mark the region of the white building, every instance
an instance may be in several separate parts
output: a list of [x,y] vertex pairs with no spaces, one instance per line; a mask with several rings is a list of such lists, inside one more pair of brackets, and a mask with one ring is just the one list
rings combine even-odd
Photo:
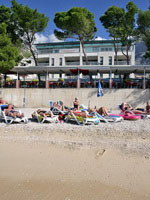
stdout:
[[[83,66],[88,64],[85,61],[84,55],[79,41],[73,41],[71,42],[66,42],[46,43],[42,43],[36,44],[36,48],[38,53],[38,65],[41,66],[58,66],[56,67],[65,66]],[[92,65],[100,65],[104,66],[117,65],[127,65],[126,57],[122,54],[121,49],[121,43],[118,43],[118,58],[117,60],[115,56],[113,40],[95,40],[93,41],[88,41],[84,43],[85,50],[87,57],[88,63],[92,68]],[[135,48],[136,47],[132,46],[129,51],[130,65],[134,65],[135,63]]]

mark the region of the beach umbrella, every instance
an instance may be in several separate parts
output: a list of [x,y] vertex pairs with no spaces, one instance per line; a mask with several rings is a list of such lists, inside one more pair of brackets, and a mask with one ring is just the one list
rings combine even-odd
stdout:
[[98,82],[98,86],[97,97],[103,96],[104,95],[103,90],[101,86],[101,84],[99,80]]

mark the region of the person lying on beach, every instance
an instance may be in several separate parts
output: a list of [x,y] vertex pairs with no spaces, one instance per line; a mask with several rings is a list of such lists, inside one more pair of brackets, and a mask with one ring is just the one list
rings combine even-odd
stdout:
[[8,108],[4,109],[4,112],[6,116],[9,116],[14,118],[15,120],[17,117],[22,119],[24,117],[24,113],[20,113],[19,111],[15,110],[14,109],[12,104],[8,104]]
[[150,113],[149,110],[143,111],[133,108],[129,103],[125,103],[125,102],[121,104],[121,109],[123,112],[126,111],[132,111],[133,113],[140,114],[146,114]]
[[[52,112],[51,111],[41,110],[43,109],[39,109],[36,111],[37,113],[38,114],[42,117],[49,117],[53,118],[54,116]],[[35,113],[36,112],[32,113],[32,118],[34,118]]]
[[8,104],[8,102],[7,101],[2,99],[1,97],[0,100],[0,104]]
[[96,107],[96,106],[92,109],[89,108],[88,111],[90,114],[91,112],[95,113],[96,116],[96,112],[101,115],[108,116],[108,113],[106,108],[104,107],[100,107],[98,110]]
[[101,107],[98,109],[96,109],[96,107],[92,109],[89,108],[88,111],[84,110],[79,111],[81,112],[75,112],[79,110],[76,109],[72,111],[73,110],[68,111],[71,113],[73,113],[77,116],[80,116],[85,118],[90,117],[91,117],[90,113],[93,112],[91,113],[95,113],[96,116],[96,112],[97,113],[104,116],[108,116],[107,109],[105,107]]
[[83,111],[83,110],[79,112],[76,112],[79,110],[76,109],[74,110],[70,110],[69,109],[68,114],[72,114],[72,113],[76,116],[87,118],[89,116],[87,111]]
[[64,105],[62,101],[59,101],[59,103],[55,102],[53,103],[52,110],[54,108],[58,108],[59,110],[64,111]]

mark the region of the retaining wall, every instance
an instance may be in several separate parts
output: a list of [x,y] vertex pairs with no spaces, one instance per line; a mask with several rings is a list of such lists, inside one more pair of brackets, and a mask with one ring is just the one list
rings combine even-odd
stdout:
[[74,88],[58,89],[32,89],[28,88],[22,89],[17,89],[13,88],[7,89],[1,88],[0,91],[0,97],[17,106],[18,107],[49,107],[49,100],[55,101],[60,100],[61,100],[66,104],[64,105],[72,106],[72,103],[75,97],[79,97],[80,103],[88,106],[93,107],[96,105],[97,107],[104,106],[105,106],[109,109],[116,109],[118,104],[122,102],[126,102],[130,103],[134,106],[142,107],[145,106],[145,102],[150,100],[150,90],[148,89],[144,90],[142,89],[104,89],[104,96],[102,97],[97,97],[97,89],[93,88],[82,88],[78,89]]

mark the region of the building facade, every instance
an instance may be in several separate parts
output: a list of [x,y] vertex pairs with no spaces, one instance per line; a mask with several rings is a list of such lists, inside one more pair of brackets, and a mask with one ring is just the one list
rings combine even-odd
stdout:
[[[38,61],[39,65],[50,66],[60,66],[77,65],[81,66],[86,65],[86,64],[82,48],[79,41],[74,41],[72,42],[66,42],[48,43],[44,43],[36,44],[36,47],[38,55]],[[116,60],[113,42],[112,40],[95,40],[93,41],[89,41],[84,44],[87,57],[88,61],[88,65],[127,65],[126,58],[122,53],[121,50],[121,43],[118,43],[118,62],[116,62]],[[133,45],[130,49],[129,53],[130,61],[130,65],[134,65],[135,63],[135,49]]]
[[[48,43],[40,43],[35,45],[37,50],[38,58],[38,65],[42,67],[43,66],[50,66],[54,67],[55,66],[59,67],[63,66],[77,66],[77,67],[89,65],[92,67],[92,65],[110,66],[111,65],[127,65],[126,57],[123,54],[121,50],[121,43],[118,42],[117,47],[118,45],[118,55],[116,59],[114,48],[114,45],[113,40],[95,40],[93,41],[88,41],[84,43],[84,47],[87,58],[87,63],[86,61],[83,52],[82,46],[81,46],[79,41],[66,42]],[[135,48],[136,47],[132,46],[129,51],[130,65],[134,65],[135,63]]]

